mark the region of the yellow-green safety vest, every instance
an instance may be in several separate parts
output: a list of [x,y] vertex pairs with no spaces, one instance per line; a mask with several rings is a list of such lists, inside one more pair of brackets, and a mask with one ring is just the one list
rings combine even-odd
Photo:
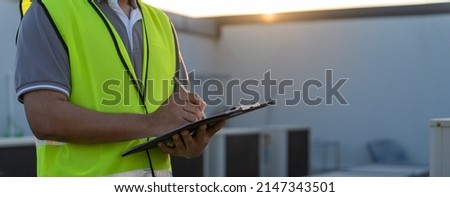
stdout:
[[[105,16],[92,0],[72,0],[68,1],[52,0],[38,0],[49,15],[66,48],[70,62],[71,76],[71,92],[69,100],[73,104],[87,109],[105,113],[127,113],[144,114],[153,112],[173,93],[173,85],[172,81],[176,68],[177,51],[176,43],[169,18],[161,11],[138,1],[139,8],[142,14],[143,36],[143,53],[142,82],[138,82],[130,57],[118,33]],[[103,176],[114,175],[149,169],[148,157],[146,151],[121,158],[121,153],[131,147],[143,142],[149,139],[139,139],[130,141],[115,143],[91,145],[52,142],[48,141],[37,144],[37,168],[38,176]],[[170,156],[159,149],[151,149],[149,154],[153,163],[153,170],[157,172],[171,172]],[[120,93],[120,97],[116,97],[109,91]]]

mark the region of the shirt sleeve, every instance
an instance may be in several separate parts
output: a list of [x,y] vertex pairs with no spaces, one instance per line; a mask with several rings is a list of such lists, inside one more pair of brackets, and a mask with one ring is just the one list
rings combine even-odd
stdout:
[[30,91],[41,90],[50,90],[59,92],[69,97],[71,89],[70,78],[70,67],[67,52],[64,46],[46,13],[43,7],[38,3],[33,3],[25,15],[19,28],[16,53],[16,62],[15,83],[16,91],[19,101],[22,102],[22,96]]

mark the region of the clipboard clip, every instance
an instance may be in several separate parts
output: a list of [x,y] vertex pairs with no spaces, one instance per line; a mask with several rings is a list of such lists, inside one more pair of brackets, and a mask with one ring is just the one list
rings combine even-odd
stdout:
[[242,105],[241,104],[240,109],[244,111],[252,108],[257,107],[261,104],[260,103],[256,103],[254,104],[246,105]]

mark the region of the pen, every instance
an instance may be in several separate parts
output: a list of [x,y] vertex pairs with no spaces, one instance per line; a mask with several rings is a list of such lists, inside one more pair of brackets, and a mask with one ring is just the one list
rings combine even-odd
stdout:
[[[181,82],[177,77],[174,77],[175,82],[177,83],[180,88],[181,89],[185,92],[187,93],[191,93],[190,92]],[[203,119],[207,118],[206,117],[205,113],[203,111],[202,114]]]

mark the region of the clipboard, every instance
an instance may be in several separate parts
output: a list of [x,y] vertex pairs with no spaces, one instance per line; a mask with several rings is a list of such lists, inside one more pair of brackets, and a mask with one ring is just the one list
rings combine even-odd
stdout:
[[142,151],[158,147],[157,143],[164,142],[170,145],[172,138],[172,136],[181,132],[187,129],[193,136],[198,128],[202,125],[206,124],[208,127],[213,125],[217,122],[221,120],[228,119],[248,113],[275,104],[275,101],[268,101],[268,102],[252,104],[250,105],[242,105],[238,107],[234,107],[231,109],[204,119],[200,120],[184,126],[175,129],[144,143],[134,146],[122,153],[122,157]]

